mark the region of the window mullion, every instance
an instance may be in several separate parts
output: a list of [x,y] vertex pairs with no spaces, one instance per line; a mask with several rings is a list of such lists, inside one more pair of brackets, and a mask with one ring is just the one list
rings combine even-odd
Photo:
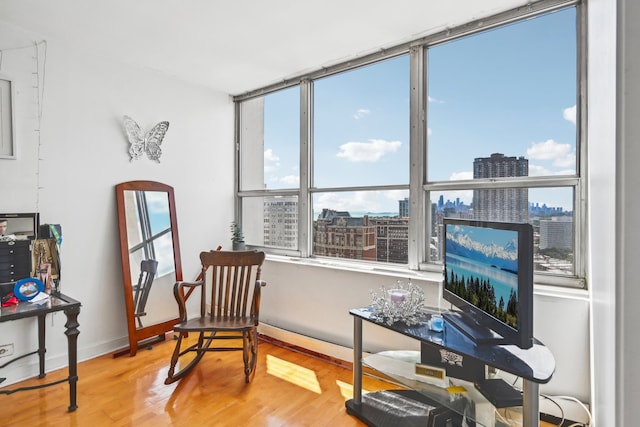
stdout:
[[410,180],[409,198],[410,202],[408,256],[408,264],[410,269],[418,269],[420,263],[425,259],[425,248],[429,246],[426,237],[431,229],[425,225],[430,217],[430,209],[425,209],[425,194],[421,188],[425,181],[426,173],[425,167],[426,127],[425,119],[426,115],[426,99],[425,52],[423,47],[413,47],[410,53],[410,138],[409,174]]
[[308,257],[311,252],[311,242],[312,238],[311,227],[313,215],[309,189],[312,184],[312,115],[312,110],[313,88],[312,83],[308,80],[303,80],[300,84],[300,161],[299,165],[300,175],[300,179],[298,201],[298,246],[301,257]]

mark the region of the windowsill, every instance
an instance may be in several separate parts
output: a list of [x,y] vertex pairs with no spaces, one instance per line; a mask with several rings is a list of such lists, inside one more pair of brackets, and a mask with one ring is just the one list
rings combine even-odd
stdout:
[[267,254],[267,261],[280,262],[307,266],[312,267],[324,268],[386,276],[391,276],[397,278],[412,279],[428,281],[439,283],[442,279],[442,274],[434,272],[409,270],[406,266],[397,266],[365,263],[351,260],[347,261],[341,261],[340,259],[314,258],[305,258]]
[[[442,281],[442,274],[430,271],[418,271],[410,270],[405,266],[398,266],[364,263],[351,260],[347,261],[342,261],[338,259],[314,258],[304,258],[280,255],[267,254],[267,260],[275,262],[301,265],[318,268],[323,268],[390,277],[402,279],[411,279],[420,280],[436,284]],[[589,301],[589,292],[585,289],[580,289],[549,285],[541,284],[535,284],[534,293],[536,295],[558,298]]]

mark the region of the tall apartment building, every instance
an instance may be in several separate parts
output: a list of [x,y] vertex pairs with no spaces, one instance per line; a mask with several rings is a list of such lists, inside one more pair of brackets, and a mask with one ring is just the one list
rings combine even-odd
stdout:
[[376,226],[370,223],[368,216],[360,217],[351,217],[350,212],[332,210],[324,208],[318,218],[314,223],[313,252],[315,255],[342,258],[357,259],[373,261],[377,260],[376,253]]
[[539,232],[540,234],[539,247],[541,250],[550,248],[569,249],[573,249],[573,218],[570,216],[564,216],[562,217],[555,217],[548,219],[540,220]]
[[408,261],[408,217],[395,218],[389,217],[380,217],[378,218],[370,218],[370,223],[375,224],[376,234],[377,261],[392,263],[402,263],[406,264]]
[[276,197],[272,198],[265,198],[263,204],[264,218],[263,229],[264,245],[285,248],[297,248],[298,212],[298,203],[296,197]]
[[409,216],[409,208],[410,204],[408,198],[404,198],[403,200],[399,200],[399,218],[408,218]]
[[[498,188],[496,189],[480,189],[474,190],[473,205],[474,219],[485,220],[515,222],[528,222],[528,190],[524,188]],[[494,153],[489,157],[474,159],[473,168],[473,179],[528,176],[528,160],[523,157],[508,157],[500,153]]]

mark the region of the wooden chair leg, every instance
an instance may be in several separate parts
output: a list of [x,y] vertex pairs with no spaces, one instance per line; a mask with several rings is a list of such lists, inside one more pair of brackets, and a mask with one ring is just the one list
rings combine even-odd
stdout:
[[257,345],[257,333],[256,328],[248,331],[243,332],[243,357],[245,369],[245,380],[248,384],[254,375],[257,359],[258,348]]
[[169,384],[175,381],[176,379],[174,375],[175,367],[177,363],[179,358],[181,345],[183,337],[183,333],[179,333],[177,339],[171,360],[167,379],[165,380],[165,384]]
[[[168,375],[164,383],[168,385],[186,376],[196,365],[204,355],[207,352],[203,350],[208,348],[213,340],[212,336],[205,339],[205,333],[200,332],[197,344],[192,345],[181,351],[181,346],[183,335],[179,334],[172,357]],[[196,352],[195,357],[186,366],[175,373],[175,368],[180,356],[190,352]]]

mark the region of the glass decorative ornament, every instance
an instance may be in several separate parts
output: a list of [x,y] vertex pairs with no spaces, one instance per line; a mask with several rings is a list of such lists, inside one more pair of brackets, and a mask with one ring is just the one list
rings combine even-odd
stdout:
[[372,301],[371,306],[373,310],[372,315],[382,320],[389,325],[399,322],[403,322],[408,325],[414,325],[420,323],[423,316],[424,300],[424,293],[422,289],[409,281],[406,285],[402,282],[398,280],[390,290],[382,286],[379,294],[371,290]]

